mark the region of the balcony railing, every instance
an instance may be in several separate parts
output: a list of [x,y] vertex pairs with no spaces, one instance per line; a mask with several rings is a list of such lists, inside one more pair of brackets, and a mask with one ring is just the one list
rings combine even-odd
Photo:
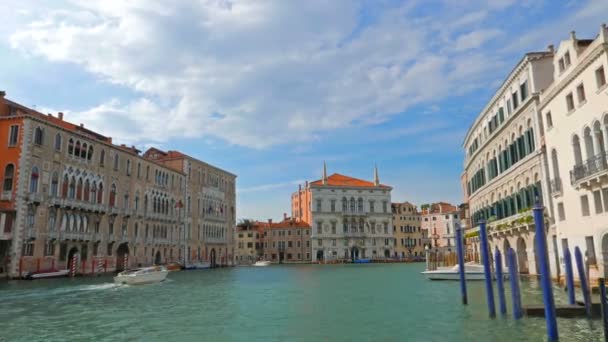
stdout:
[[550,188],[551,192],[554,196],[558,196],[562,194],[562,182],[560,178],[555,178],[550,181]]
[[35,203],[41,203],[42,201],[42,194],[38,192],[34,192],[32,193],[28,193],[26,196],[28,202]]
[[608,170],[608,152],[603,152],[592,157],[588,159],[581,164],[575,165],[570,172],[571,182],[572,185],[578,185],[588,178],[594,176],[598,176],[604,173]]

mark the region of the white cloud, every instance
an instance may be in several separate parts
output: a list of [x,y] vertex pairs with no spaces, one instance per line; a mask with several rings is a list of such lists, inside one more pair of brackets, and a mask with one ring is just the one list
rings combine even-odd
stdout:
[[[418,104],[438,101],[447,96],[481,87],[488,76],[482,66],[467,62],[472,56],[455,56],[434,39],[443,29],[436,24],[437,18],[420,17],[412,4],[399,8],[381,8],[376,19],[363,26],[358,18],[363,6],[360,2],[314,1],[285,2],[281,0],[256,2],[236,0],[172,1],[96,1],[74,0],[68,5],[37,14],[37,19],[17,26],[10,38],[11,46],[25,53],[42,56],[52,61],[73,63],[109,82],[132,89],[139,96],[129,101],[107,100],[86,111],[69,113],[72,117],[123,142],[136,143],[162,142],[175,137],[213,136],[234,144],[259,148],[291,142],[308,142],[318,139],[319,134],[356,124],[375,124]],[[458,51],[477,48],[499,34],[498,30],[476,31],[459,37],[455,45]],[[448,14],[441,21],[453,22],[460,18],[459,28],[465,29],[486,17],[486,11],[480,9],[466,18]],[[484,60],[481,53],[473,56],[475,61]]]

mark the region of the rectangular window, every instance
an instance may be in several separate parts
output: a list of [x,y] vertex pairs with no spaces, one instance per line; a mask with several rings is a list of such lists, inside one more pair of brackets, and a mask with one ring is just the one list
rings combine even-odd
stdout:
[[509,116],[512,112],[511,101],[509,98],[507,101],[507,112]]
[[9,137],[8,146],[16,146],[18,142],[19,125],[11,125],[9,129]]
[[564,71],[565,67],[564,61],[562,57],[558,62],[559,68],[560,73]]
[[318,246],[322,246],[322,239],[318,239],[317,241],[318,243],[317,244]]
[[585,92],[583,83],[582,85],[581,83],[578,87],[577,85],[577,92],[578,100],[579,104],[585,102],[586,100]]
[[322,203],[320,199],[316,200],[316,210],[317,212],[321,212],[322,210]]
[[568,67],[571,63],[569,51],[565,53],[564,58],[565,67]]
[[574,102],[572,93],[569,93],[566,97],[567,111],[569,112],[573,110],[574,110]]
[[580,197],[581,206],[581,210],[582,216],[589,216],[590,214],[588,195],[584,195]]
[[604,67],[602,66],[595,71],[596,81],[597,87],[598,89],[606,85],[606,79],[604,71]]
[[597,214],[601,214],[603,211],[603,207],[601,195],[601,191],[599,190],[595,190],[597,191],[593,191],[594,201],[595,209],[595,213]]
[[528,96],[528,88],[527,79],[525,82],[520,85],[520,90],[521,100],[523,103]]
[[546,121],[547,129],[549,129],[553,127],[552,116],[551,112],[547,112],[546,115]]
[[604,207],[604,211],[607,212],[608,212],[608,188],[604,188],[603,190],[602,188],[603,203]]
[[558,220],[560,221],[564,221],[565,219],[565,211],[564,204],[562,203],[558,203]]
[[499,122],[500,123],[502,124],[504,121],[504,111],[503,107],[500,107],[499,110],[498,114]]
[[585,238],[586,244],[587,256],[587,260],[589,265],[595,265],[597,264],[596,259],[594,241],[593,236],[586,236]]
[[517,91],[512,94],[513,108],[514,110],[518,108],[519,102],[518,95]]

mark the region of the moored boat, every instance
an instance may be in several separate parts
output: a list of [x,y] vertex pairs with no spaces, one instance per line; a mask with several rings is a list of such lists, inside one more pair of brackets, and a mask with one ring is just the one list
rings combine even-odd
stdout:
[[[457,263],[455,266],[449,267],[440,267],[435,270],[421,272],[421,274],[425,275],[427,279],[432,280],[460,280],[459,266]],[[465,263],[465,276],[466,280],[484,280],[485,278],[484,268],[483,265],[471,263]],[[507,271],[503,271],[503,279],[507,279],[508,275]],[[493,272],[492,276],[495,280],[496,275]]]
[[28,273],[23,276],[24,279],[32,280],[37,279],[51,278],[64,277],[68,275],[69,274],[69,270],[65,269],[63,270],[49,270],[37,272]]
[[151,267],[147,267],[124,271],[119,273],[114,279],[115,284],[139,285],[144,284],[157,283],[163,281],[167,277],[168,271],[165,267],[161,266],[153,266]]
[[190,264],[184,267],[185,270],[191,270],[206,269],[210,268],[210,263],[206,262],[199,262],[201,263]]
[[167,270],[172,272],[175,271],[179,271],[183,269],[182,265],[178,263],[168,263],[166,267]]
[[259,260],[254,263],[253,266],[259,267],[268,266],[272,263],[271,262],[266,260]]

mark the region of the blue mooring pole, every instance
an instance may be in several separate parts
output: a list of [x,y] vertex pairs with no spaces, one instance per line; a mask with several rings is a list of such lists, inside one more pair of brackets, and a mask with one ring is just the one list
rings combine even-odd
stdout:
[[516,255],[513,248],[509,248],[507,254],[509,276],[511,287],[511,292],[513,307],[513,316],[515,320],[520,319],[523,315],[522,310],[521,297],[519,283],[519,276],[517,260]]
[[456,225],[456,239],[459,268],[460,284],[462,300],[463,305],[467,305],[468,303],[466,281],[465,275],[464,258],[463,237],[461,225]]
[[538,201],[533,209],[535,228],[535,241],[537,249],[541,281],[541,285],[543,293],[543,299],[545,310],[545,316],[548,338],[549,341],[558,341],[558,332],[556,320],[556,316],[549,264],[544,221],[544,209]]
[[497,283],[497,287],[499,302],[499,310],[502,315],[505,315],[507,311],[506,304],[504,285],[503,279],[503,275],[502,258],[500,250],[495,246],[495,266]]
[[568,248],[564,248],[564,253],[565,273],[568,296],[568,300],[570,305],[575,305],[575,292],[573,276],[572,260],[571,255]]
[[480,237],[480,245],[482,256],[482,260],[484,268],[485,280],[486,291],[487,297],[487,301],[490,319],[496,317],[494,297],[493,291],[492,276],[490,266],[488,241],[486,227],[486,223],[483,219],[480,223],[480,227],[479,231]]
[[606,342],[608,342],[608,300],[606,290],[605,279],[603,278],[599,278],[600,296],[601,305],[602,317],[604,332],[604,337]]
[[589,317],[591,317],[591,308],[589,288],[584,266],[582,254],[578,245],[575,249],[575,258],[577,266],[579,277],[581,288],[583,293],[583,297],[587,315]]

